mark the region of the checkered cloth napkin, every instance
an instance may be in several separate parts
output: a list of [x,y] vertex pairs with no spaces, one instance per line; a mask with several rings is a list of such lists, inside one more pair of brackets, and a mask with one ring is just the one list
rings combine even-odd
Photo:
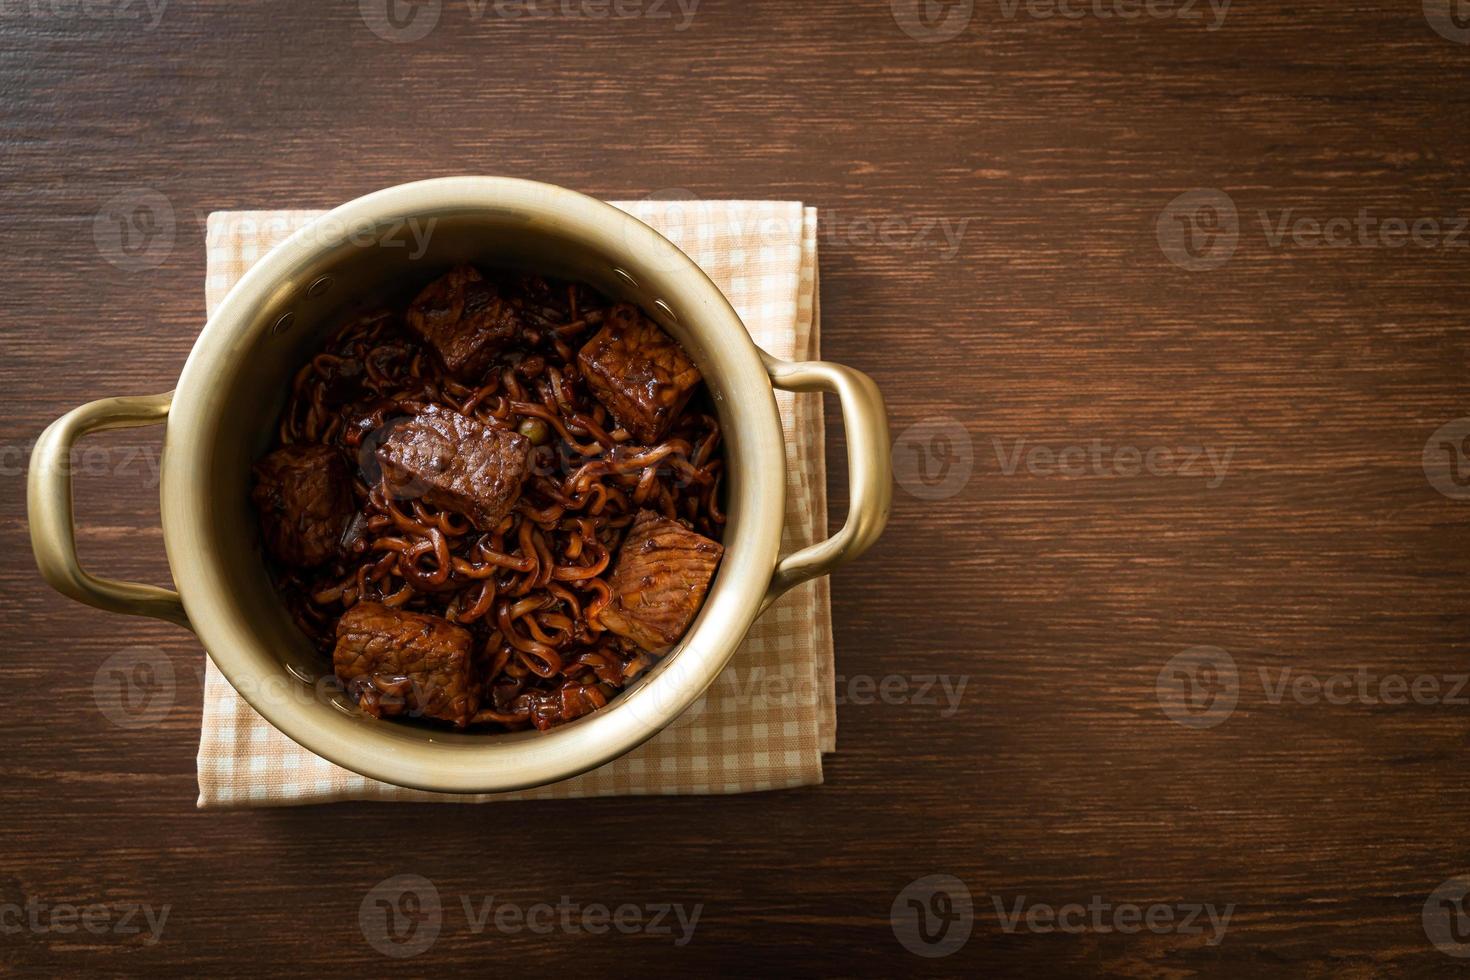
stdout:
[[[198,771],[200,808],[295,805],[352,800],[467,802],[616,795],[741,793],[821,783],[823,753],[835,750],[835,703],[829,584],[822,577],[790,591],[760,618],[711,689],[670,727],[634,751],[598,769],[560,783],[517,793],[474,795],[437,794],[397,787],[344,770],[307,751],[269,725],[241,698],[207,658]],[[780,358],[799,360],[819,358],[817,211],[795,202],[641,201],[616,205],[659,230],[703,268],[734,305],[758,346]],[[777,393],[787,455],[787,499],[782,551],[787,554],[827,535],[823,411],[820,396]],[[208,220],[207,308],[210,316],[246,269],[321,211],[214,212]]]

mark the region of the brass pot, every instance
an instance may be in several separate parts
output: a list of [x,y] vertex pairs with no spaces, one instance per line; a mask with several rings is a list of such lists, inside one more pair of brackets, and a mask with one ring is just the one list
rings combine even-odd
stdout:
[[[42,574],[54,589],[103,610],[162,618],[194,630],[222,674],[267,721],[308,750],[354,772],[402,786],[448,792],[510,791],[555,782],[598,767],[636,747],[673,721],[715,680],[758,615],[783,592],[860,554],[882,533],[891,499],[890,449],[882,397],[869,378],[842,365],[782,362],[760,351],[721,292],[688,257],[652,229],[610,205],[559,187],[515,179],[460,177],[399,185],[344,204],[296,233],[247,272],[203,328],[173,392],[149,397],[107,398],[81,406],[53,423],[36,443],[29,472],[28,503],[33,548]],[[248,495],[251,463],[265,451],[297,368],[315,351],[345,305],[381,293],[381,284],[417,279],[461,261],[516,266],[588,283],[651,314],[695,358],[713,395],[726,440],[727,552],[699,616],[676,649],[604,709],[552,731],[497,735],[445,732],[367,719],[329,684],[311,682],[324,674],[321,657],[291,621],[262,563]],[[90,431],[165,423],[160,505],[165,546],[177,591],[96,577],[78,566],[68,462],[76,439]],[[835,392],[840,399],[849,448],[850,510],[843,528],[829,539],[779,560],[785,485],[783,438],[774,397],[774,390]],[[432,229],[423,255],[383,246],[412,220]]]

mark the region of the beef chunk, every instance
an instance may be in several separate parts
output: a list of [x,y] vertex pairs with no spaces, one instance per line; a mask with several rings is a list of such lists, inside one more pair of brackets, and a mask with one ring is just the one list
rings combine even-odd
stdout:
[[579,352],[578,362],[596,397],[606,406],[616,420],[642,443],[653,443],[663,437],[701,379],[701,374],[681,348],[650,319],[631,304],[620,304],[610,309],[603,327]]
[[407,310],[408,325],[435,349],[451,373],[475,382],[484,374],[495,354],[513,340],[522,328],[521,320],[512,306],[471,265],[461,265],[430,284],[420,292]]
[[319,445],[288,445],[268,455],[256,465],[252,499],[259,513],[265,544],[270,553],[282,561],[300,567],[313,567],[327,562],[338,554],[341,536],[351,504],[349,471],[342,455],[331,447]]
[[472,634],[441,617],[405,611],[370,602],[359,602],[342,616],[337,625],[333,664],[336,675],[363,710],[377,717],[405,714],[449,721],[463,728],[478,709],[471,679]]
[[476,420],[436,406],[393,426],[376,451],[391,491],[402,497],[418,497],[430,504],[464,515],[481,531],[491,531],[509,511],[518,496],[529,466],[530,441],[510,430],[488,428]]
[[611,579],[613,599],[600,615],[603,626],[630,639],[649,652],[662,652],[683,636],[699,609],[724,550],[721,544],[687,529],[682,524],[645,510],[640,512],[621,547]]

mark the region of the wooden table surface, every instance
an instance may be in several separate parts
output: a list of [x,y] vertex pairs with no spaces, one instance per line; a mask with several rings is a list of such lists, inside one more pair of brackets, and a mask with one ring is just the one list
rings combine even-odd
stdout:
[[[299,2],[4,0],[0,4],[0,212],[5,217],[1,609],[7,637],[0,697],[0,973],[444,972],[829,974],[1424,975],[1462,966],[1470,746],[1466,398],[1470,11],[1435,0],[1219,3],[1112,0],[950,2],[555,0],[474,3]],[[748,796],[527,803],[478,807],[365,805],[202,814],[193,803],[203,652],[190,633],[71,604],[40,583],[29,554],[23,487],[28,448],[49,420],[91,397],[170,389],[203,320],[203,216],[217,208],[328,206],[401,181],[463,172],[536,177],[612,200],[666,194],[801,200],[820,208],[824,355],[871,373],[888,396],[900,480],[886,537],[832,580],[838,671],[845,677],[837,747],[822,787]],[[113,576],[168,582],[157,512],[156,431],[96,436],[76,488],[83,560]],[[443,899],[440,938],[414,960],[385,958],[363,935],[359,913],[375,884],[400,873],[424,875]],[[469,907],[699,908],[692,937],[680,930],[478,928]],[[177,674],[170,707],[156,725],[120,728],[108,707],[109,657],[160,650]],[[842,515],[842,432],[830,412],[833,521]],[[919,694],[927,676],[966,684],[957,704]],[[891,704],[861,694],[890,676]]]

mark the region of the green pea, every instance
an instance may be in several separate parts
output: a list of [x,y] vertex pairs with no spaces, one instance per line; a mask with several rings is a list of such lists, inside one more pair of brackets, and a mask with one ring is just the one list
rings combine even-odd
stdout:
[[550,428],[544,420],[536,417],[530,417],[523,420],[518,427],[519,433],[535,445],[542,445],[549,440],[551,433]]

